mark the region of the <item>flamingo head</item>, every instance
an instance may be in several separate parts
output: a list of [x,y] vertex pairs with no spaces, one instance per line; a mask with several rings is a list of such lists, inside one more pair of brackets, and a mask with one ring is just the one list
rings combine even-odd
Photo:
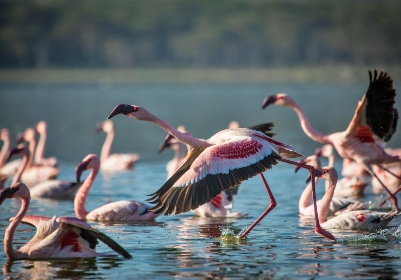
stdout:
[[108,120],[116,115],[121,114],[127,115],[136,111],[137,111],[136,107],[133,105],[123,104],[119,104],[113,109],[107,118]]
[[110,120],[105,120],[107,121],[100,122],[96,124],[95,129],[96,132],[100,132],[103,131],[107,133],[115,131],[114,130],[114,126],[112,121]]
[[19,145],[11,150],[8,157],[7,161],[11,159],[14,155],[18,155],[22,156],[26,155],[29,156],[30,152],[28,148],[28,147],[23,144],[19,144]]
[[169,148],[173,145],[172,140],[175,139],[171,134],[168,134],[158,148],[158,152],[161,153],[164,149]]
[[332,182],[336,183],[338,179],[338,174],[335,168],[327,166],[326,167],[320,168],[316,168],[315,171],[315,176],[321,178],[330,182]]
[[45,121],[40,121],[36,124],[35,128],[36,132],[40,134],[46,133],[47,129],[47,125]]
[[17,142],[18,144],[24,142],[22,141],[26,141],[28,142],[34,140],[37,132],[36,131],[36,130],[32,128],[28,128],[23,132],[18,134],[17,137]]
[[319,157],[328,157],[332,155],[334,151],[333,150],[333,146],[329,144],[326,144],[321,147],[316,149],[314,154]]
[[276,106],[290,106],[293,102],[291,98],[284,93],[277,93],[279,94],[271,95],[268,96],[263,100],[262,105],[262,109],[264,109],[271,104],[275,105]]
[[28,188],[27,187],[24,183],[19,182],[8,188],[6,188],[0,191],[0,206],[6,199],[17,198],[26,197],[30,197],[30,193]]
[[[319,168],[321,165],[319,157],[315,155],[310,155],[312,156],[309,156],[300,160],[299,163],[304,164],[311,165],[316,168]],[[301,167],[299,166],[298,165],[295,169],[295,172],[298,172]]]
[[10,134],[8,129],[4,128],[0,130],[0,139],[4,141],[7,140],[11,139],[10,138]]
[[98,157],[94,154],[90,154],[84,158],[76,167],[75,170],[76,178],[77,182],[80,182],[81,176],[84,171],[91,169],[98,169],[100,165],[100,161]]

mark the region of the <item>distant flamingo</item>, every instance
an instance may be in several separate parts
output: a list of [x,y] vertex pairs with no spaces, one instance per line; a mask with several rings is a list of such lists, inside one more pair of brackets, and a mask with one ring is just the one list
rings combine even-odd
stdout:
[[330,203],[331,199],[332,199],[338,176],[336,170],[331,167],[325,167],[321,169],[316,169],[316,176],[329,181],[330,185],[329,189],[326,192],[322,199],[322,203],[318,206],[319,220],[322,227],[326,229],[371,229],[384,227],[398,214],[394,211],[389,213],[366,210],[359,210],[346,212],[329,219],[328,219]]
[[345,131],[333,133],[328,135],[317,131],[312,128],[303,110],[290,97],[283,93],[268,96],[263,100],[262,109],[271,104],[278,106],[286,106],[291,108],[297,113],[303,130],[312,140],[321,143],[333,145],[341,157],[351,159],[361,165],[373,176],[377,178],[392,201],[394,209],[398,209],[397,199],[379,179],[373,171],[372,166],[401,161],[399,157],[389,155],[384,151],[383,142],[389,141],[395,130],[398,117],[398,112],[393,106],[395,102],[395,92],[392,79],[383,70],[378,77],[376,70],[373,75],[369,70],[370,82],[369,87],[366,93],[358,104],[353,118]]
[[[308,169],[313,182],[313,199],[316,203],[314,180],[314,167],[284,159],[283,157],[289,158],[301,156],[291,146],[272,139],[265,134],[261,132],[245,128],[231,129],[226,129],[217,133],[208,140],[201,140],[179,131],[168,123],[152,114],[142,107],[134,105],[119,104],[113,109],[108,118],[112,117],[118,114],[123,114],[133,119],[153,122],[180,141],[193,147],[181,166],[159,190],[154,193],[151,199],[156,204],[152,209],[155,213],[176,214],[186,212],[208,202],[223,191],[240,185],[243,181],[256,175],[260,175],[270,198],[270,205],[264,212],[248,229],[241,233],[239,237],[244,237],[276,206],[276,202],[262,173],[281,161]],[[334,239],[333,235],[321,227],[317,216],[317,207],[315,219],[315,228],[317,232],[330,239]]]
[[[10,259],[65,258],[84,258],[100,256],[104,256],[104,254],[97,253],[95,249],[98,239],[102,241],[116,252],[126,258],[132,258],[130,254],[123,248],[109,237],[93,228],[88,224],[76,218],[69,217],[51,218],[40,216],[26,215],[30,202],[30,192],[26,185],[22,183],[17,183],[5,189],[0,192],[0,206],[6,199],[17,198],[21,199],[21,207],[17,215],[12,220],[4,235],[4,250],[9,260]],[[13,250],[13,239],[15,231],[20,222],[26,223],[36,227],[37,231],[34,237],[26,244],[17,250]]]
[[[401,163],[397,162],[395,163],[391,163],[382,165],[383,169],[377,166],[373,166],[373,170],[384,184],[393,192],[397,191],[401,186]],[[372,185],[374,193],[379,193],[382,189],[380,182],[376,178],[372,178]],[[388,148],[384,150],[390,155],[395,156],[401,157],[401,149],[392,149]]]
[[[353,199],[338,197],[332,197],[330,200],[328,216],[337,215],[341,213],[350,211],[355,210],[367,209],[368,206],[367,203],[363,203]],[[299,214],[306,216],[314,216],[314,211],[313,204],[309,204],[312,196],[312,186],[311,181],[306,187],[302,193],[299,200]],[[320,161],[318,156],[312,155],[303,160],[303,163],[314,166],[316,168],[320,168]],[[325,200],[321,199],[317,201],[317,208],[321,207],[321,204],[325,203]],[[320,177],[316,177],[316,184],[318,179]],[[330,184],[326,190],[327,192],[330,186]],[[334,169],[332,172],[336,172]]]
[[132,170],[134,165],[140,158],[139,154],[135,153],[127,154],[120,153],[112,154],[112,145],[114,137],[115,132],[114,131],[114,124],[110,119],[105,121],[101,122],[96,125],[96,131],[103,131],[107,133],[107,136],[101,150],[100,161],[101,159],[101,170],[110,172],[117,171]]
[[36,132],[33,128],[28,128],[17,138],[19,138],[17,142],[25,141],[29,143],[29,148],[30,154],[28,162],[24,172],[23,172],[21,180],[30,187],[39,183],[47,180],[54,179],[58,176],[60,170],[56,167],[52,166],[34,165],[34,157],[36,142],[35,135],[36,137]]
[[41,121],[36,124],[35,128],[36,132],[40,135],[39,140],[36,147],[34,157],[34,161],[35,165],[55,166],[56,167],[58,163],[58,162],[57,158],[53,156],[51,157],[45,158],[45,151],[47,136],[47,125],[45,121]]
[[77,181],[79,181],[84,170],[91,170],[90,174],[85,180],[75,196],[74,204],[74,208],[76,216],[81,219],[93,221],[138,221],[151,220],[160,215],[153,212],[148,211],[151,207],[139,202],[128,200],[117,201],[108,203],[89,212],[87,212],[85,205],[91,187],[95,179],[100,167],[100,160],[95,154],[88,154],[77,167],[76,170]]
[[[354,161],[348,159],[344,159],[342,172],[349,175],[343,175],[344,177],[338,180],[336,188],[335,187],[334,197],[353,197],[362,195],[371,178],[370,174],[366,172],[366,170]],[[328,166],[333,167],[335,166],[335,157],[334,153],[333,146],[329,144],[327,144],[315,150],[315,155],[319,156],[328,157]],[[330,182],[326,181],[326,191],[328,188]]]
[[3,142],[3,145],[0,154],[0,176],[5,180],[4,176],[7,177],[13,176],[16,172],[22,161],[22,159],[17,159],[12,161],[6,162],[11,148],[11,139],[10,135],[9,130],[4,128],[0,130],[0,140],[4,141]]
[[[31,197],[36,198],[42,198],[61,199],[70,198],[74,196],[76,192],[82,184],[78,182],[70,182],[63,180],[46,180],[30,187],[30,191]],[[18,155],[23,157],[22,163],[13,178],[12,184],[16,184],[17,182],[21,182],[21,179],[30,157],[30,152],[28,148],[24,145],[20,144],[10,152],[10,158],[15,155]]]
[[[231,212],[233,205],[234,194],[237,194],[238,187],[230,189],[226,191],[223,191],[209,202],[202,205],[195,209],[191,210],[191,212],[200,217],[225,217],[240,218],[248,215],[241,212]],[[168,134],[163,142],[159,148],[159,152],[161,152],[167,148],[174,150],[174,158],[167,163],[166,169],[168,174],[166,178],[170,178],[174,173],[181,165],[186,155],[192,148],[186,145],[179,141],[169,134]],[[188,133],[184,126],[180,126],[176,129],[184,133]],[[185,153],[185,147],[187,150]]]

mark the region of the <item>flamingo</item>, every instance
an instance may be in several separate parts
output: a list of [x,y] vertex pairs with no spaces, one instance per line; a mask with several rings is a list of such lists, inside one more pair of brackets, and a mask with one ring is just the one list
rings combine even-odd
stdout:
[[[343,165],[342,174],[344,177],[338,180],[336,188],[335,187],[334,197],[353,197],[362,195],[367,185],[370,178],[370,174],[366,172],[366,169],[362,167],[354,161],[347,159],[343,159]],[[332,145],[328,144],[316,149],[315,155],[319,156],[328,157],[328,166],[334,167],[335,161],[334,149]],[[327,191],[329,182],[327,180],[325,186]]]
[[[50,258],[84,258],[102,256],[105,254],[97,253],[95,249],[99,239],[124,258],[131,259],[131,255],[117,243],[107,236],[99,231],[93,228],[88,224],[76,218],[70,217],[49,218],[42,216],[26,215],[31,200],[29,190],[25,184],[21,183],[17,183],[8,188],[3,189],[0,193],[0,206],[6,199],[17,198],[21,199],[21,207],[17,215],[12,219],[4,235],[4,251],[9,259],[27,259]],[[13,250],[13,240],[15,231],[20,222],[26,223],[36,227],[37,231],[34,237],[26,244],[17,250]]]
[[[83,184],[79,182],[70,182],[63,180],[46,180],[30,187],[30,194],[32,198],[43,198],[60,199],[73,197],[75,193],[79,188]],[[15,155],[19,155],[23,157],[22,163],[13,178],[12,184],[16,184],[17,182],[21,182],[21,179],[30,157],[30,151],[25,145],[21,144],[15,148],[11,150],[10,154],[10,158]]]
[[[268,193],[270,204],[260,217],[249,227],[239,235],[240,238],[245,237],[276,205],[275,199],[262,173],[280,161],[305,168],[310,172],[313,183],[313,199],[316,203],[314,180],[314,167],[286,159],[302,155],[295,151],[291,146],[273,139],[261,132],[247,128],[229,129],[222,130],[206,141],[181,132],[162,119],[155,116],[142,107],[136,105],[118,104],[109,115],[108,119],[118,114],[123,114],[133,119],[153,122],[177,139],[193,148],[185,158],[183,163],[158,191],[156,191],[150,199],[155,205],[151,210],[156,213],[175,214],[186,212],[208,202],[223,191],[240,185],[242,181],[259,174]],[[327,238],[334,240],[334,236],[322,228],[317,217],[317,209],[315,203],[315,230]]]
[[110,172],[117,171],[132,170],[135,163],[139,160],[140,156],[136,153],[126,154],[120,153],[112,154],[112,144],[114,137],[115,132],[113,123],[110,119],[105,121],[101,122],[96,125],[96,131],[103,131],[107,133],[106,138],[101,150],[100,161],[101,159],[101,170]]
[[10,152],[11,146],[11,139],[10,134],[8,129],[5,128],[0,130],[0,141],[1,139],[3,141],[3,145],[0,154],[0,175],[4,180],[5,178],[3,177],[8,177],[13,176],[16,172],[22,161],[21,159],[17,159],[9,162],[6,162]]
[[[230,189],[226,191],[223,191],[209,202],[202,205],[195,209],[190,211],[197,216],[205,218],[210,217],[224,217],[239,218],[247,216],[247,214],[242,214],[242,212],[231,212],[233,205],[234,194],[236,195],[239,187],[235,187]],[[163,142],[158,149],[161,153],[164,149],[168,148],[174,150],[174,158],[167,163],[166,169],[168,174],[167,179],[171,177],[174,173],[181,165],[185,157],[186,153],[184,151],[186,145],[179,141],[169,134],[168,134]],[[176,129],[184,133],[188,133],[184,126],[180,126]],[[191,147],[187,145],[187,152],[191,151]]]
[[40,135],[39,140],[37,144],[34,156],[34,161],[35,165],[39,165],[52,166],[56,167],[58,165],[58,161],[56,157],[52,156],[52,157],[44,158],[47,136],[47,124],[45,121],[41,121],[36,124],[35,128],[36,132]]
[[393,218],[397,216],[397,212],[393,211],[388,213],[375,211],[365,210],[347,211],[328,220],[329,212],[330,202],[333,197],[334,191],[338,177],[336,170],[333,168],[328,166],[321,169],[316,169],[316,177],[318,177],[329,181],[329,187],[322,199],[322,203],[318,206],[319,220],[322,227],[326,229],[372,229],[385,227]]
[[401,161],[400,157],[388,155],[383,148],[383,143],[389,141],[395,131],[398,117],[398,112],[393,106],[395,102],[395,92],[392,79],[383,71],[378,75],[376,70],[373,76],[369,70],[370,83],[366,93],[358,104],[353,117],[350,123],[345,131],[333,133],[328,135],[317,131],[311,127],[305,113],[298,104],[287,95],[283,93],[267,96],[262,103],[262,108],[266,108],[269,104],[273,104],[277,106],[286,106],[292,108],[298,115],[303,131],[313,140],[320,143],[333,145],[341,157],[351,159],[362,166],[374,177],[378,180],[387,194],[391,199],[394,209],[398,209],[397,199],[380,180],[373,171],[372,165],[379,165]]
[[142,221],[154,219],[159,215],[153,212],[148,211],[151,207],[145,204],[136,201],[126,200],[111,202],[97,208],[87,213],[85,206],[88,194],[99,170],[100,166],[100,159],[94,154],[88,154],[76,168],[77,181],[79,181],[84,170],[92,170],[85,180],[75,196],[74,205],[75,214],[79,219],[95,221]]
[[[333,197],[330,199],[328,216],[337,215],[341,213],[350,211],[355,210],[367,209],[368,206],[367,203],[363,203],[356,200],[347,198],[339,197]],[[313,216],[314,212],[313,205],[310,204],[312,193],[312,185],[310,181],[302,193],[299,200],[299,214],[306,216]],[[317,169],[321,167],[320,161],[319,157],[315,155],[311,155],[306,158],[302,162],[313,166]],[[325,203],[325,199],[321,199],[317,201],[317,208],[321,207],[321,204]],[[320,177],[316,177],[315,185],[319,178]],[[328,191],[330,185],[328,184],[326,191]],[[336,172],[335,170],[331,172]],[[308,177],[307,181],[310,179]]]
[[[381,168],[377,166],[373,166],[373,169],[382,182],[384,182],[386,186],[394,192],[398,190],[401,186],[401,163],[397,163],[384,164]],[[372,185],[374,193],[378,193],[382,190],[382,186],[376,178],[372,178]],[[401,157],[401,148],[393,149],[388,148],[384,150],[389,154],[395,156]]]
[[57,178],[60,170],[56,167],[52,166],[34,165],[34,157],[36,142],[35,135],[36,137],[36,131],[32,128],[28,128],[19,136],[17,142],[19,143],[25,141],[29,143],[29,149],[30,153],[28,162],[24,172],[23,172],[21,180],[30,187],[44,181]]

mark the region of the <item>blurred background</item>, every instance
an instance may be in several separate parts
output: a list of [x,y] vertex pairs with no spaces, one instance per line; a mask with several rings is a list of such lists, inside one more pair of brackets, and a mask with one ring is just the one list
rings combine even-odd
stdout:
[[[287,108],[271,108],[261,111],[261,102],[266,95],[286,91],[303,107],[315,129],[328,133],[346,129],[356,106],[368,86],[368,69],[386,70],[393,79],[396,89],[400,87],[401,75],[401,1],[358,0],[316,1],[243,1],[239,0],[201,1],[186,0],[108,1],[101,0],[65,1],[34,0],[28,1],[0,1],[0,128],[9,128],[13,136],[41,120],[48,121],[48,155],[56,155],[63,161],[77,162],[90,152],[99,154],[105,135],[93,132],[96,123],[105,119],[116,103],[139,104],[175,126],[182,124],[196,137],[207,138],[227,126],[231,120],[238,120],[243,127],[266,122],[274,122],[277,139],[290,144],[306,156],[319,146],[304,135],[294,112]],[[172,154],[157,155],[156,149],[165,136],[165,132],[153,124],[136,122],[118,115],[114,120],[116,128],[114,152],[139,152],[144,160],[164,160]],[[401,139],[398,131],[388,145],[399,148]],[[397,108],[401,100],[397,97]]]

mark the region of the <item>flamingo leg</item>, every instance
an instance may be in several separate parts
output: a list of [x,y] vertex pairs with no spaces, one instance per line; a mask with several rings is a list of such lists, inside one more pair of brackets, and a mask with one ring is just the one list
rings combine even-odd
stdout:
[[277,203],[267,183],[263,174],[261,172],[260,175],[267,191],[270,199],[270,204],[268,207],[257,220],[254,221],[254,223],[239,235],[239,238],[242,238],[246,236],[262,219],[277,205]]
[[381,166],[379,166],[381,169],[389,173],[400,180],[401,180],[401,177],[395,174],[386,168]]
[[310,172],[312,185],[312,196],[314,205],[315,229],[316,232],[331,240],[335,240],[335,238],[332,234],[321,227],[318,215],[317,205],[316,201],[315,180],[315,169],[313,166],[301,163],[296,162],[282,158],[279,160],[299,167],[307,169]]
[[395,211],[398,211],[398,204],[397,199],[394,194],[391,193],[391,192],[378,177],[373,171],[371,167],[365,165],[365,166],[370,174],[375,177],[382,186],[384,190],[385,190],[389,197],[380,204],[379,207],[383,205],[388,199],[391,199],[393,204],[393,207]]
[[[379,207],[381,207],[391,198],[389,197],[388,197],[382,201],[379,205]],[[399,192],[401,191],[401,186],[399,186],[399,188],[391,195],[395,196]]]

